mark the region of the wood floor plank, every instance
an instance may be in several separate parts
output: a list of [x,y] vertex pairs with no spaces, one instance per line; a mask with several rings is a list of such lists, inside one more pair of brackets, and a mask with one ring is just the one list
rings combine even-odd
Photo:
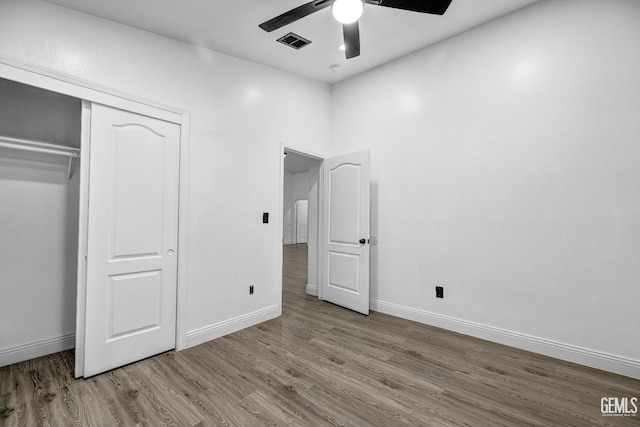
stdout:
[[288,425],[313,426],[511,426],[640,426],[640,417],[603,417],[600,412],[601,397],[640,397],[640,381],[374,312],[367,317],[305,295],[307,246],[293,245],[284,247],[283,294],[283,316],[178,353],[172,351],[87,379],[73,379],[74,358],[72,350],[0,368],[0,427],[31,426],[265,426]]

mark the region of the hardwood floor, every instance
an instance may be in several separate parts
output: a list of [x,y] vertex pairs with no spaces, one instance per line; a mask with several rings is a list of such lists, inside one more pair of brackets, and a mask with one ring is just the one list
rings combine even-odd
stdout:
[[640,396],[640,381],[564,362],[374,312],[366,317],[305,295],[306,273],[306,246],[286,246],[282,317],[178,353],[172,351],[89,379],[73,380],[73,351],[64,352],[0,368],[0,426],[162,426],[352,425],[489,426],[640,426],[640,414],[635,417],[601,417],[600,398]]

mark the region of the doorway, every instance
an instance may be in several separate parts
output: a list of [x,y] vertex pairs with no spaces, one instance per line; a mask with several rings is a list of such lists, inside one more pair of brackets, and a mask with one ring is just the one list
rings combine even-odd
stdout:
[[[307,194],[308,225],[306,293],[366,315],[369,311],[370,177],[370,153],[368,149],[326,158],[281,144],[281,152],[283,159],[281,170],[281,197],[282,209],[280,217],[282,245],[296,245],[294,225],[296,212],[296,200],[303,200]],[[300,183],[295,182],[296,174],[300,174]],[[289,247],[285,255],[291,256]],[[296,194],[296,186],[300,192]]]
[[318,262],[319,222],[319,173],[321,162],[321,157],[293,148],[283,147],[283,188],[282,225],[283,263],[288,269],[282,273],[286,275],[291,274],[295,275],[297,286],[304,283],[304,292],[311,295],[318,296]]

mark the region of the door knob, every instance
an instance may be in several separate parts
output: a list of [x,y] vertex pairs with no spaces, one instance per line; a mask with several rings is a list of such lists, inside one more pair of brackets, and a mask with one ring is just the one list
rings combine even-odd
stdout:
[[169,249],[168,252],[167,252],[169,256],[170,256],[174,255],[175,251],[173,249]]
[[366,239],[363,238],[359,240],[360,245],[361,244],[365,244],[366,243]]

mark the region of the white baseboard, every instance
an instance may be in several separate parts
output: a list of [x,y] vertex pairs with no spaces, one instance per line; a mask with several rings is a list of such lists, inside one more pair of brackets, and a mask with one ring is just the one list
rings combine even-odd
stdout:
[[599,351],[507,330],[430,312],[383,301],[371,299],[370,304],[371,310],[468,335],[544,355],[587,366],[635,378],[640,380],[640,360],[632,359]]
[[194,346],[223,336],[240,330],[272,319],[280,316],[282,312],[280,305],[274,305],[227,320],[210,325],[187,332],[186,339],[186,348]]
[[29,343],[11,347],[4,349],[0,349],[0,367],[28,360],[50,354],[74,348],[75,346],[75,334],[71,333],[62,336],[50,338]]
[[317,285],[311,284],[307,284],[306,287],[306,294],[314,296],[318,296],[318,289]]

